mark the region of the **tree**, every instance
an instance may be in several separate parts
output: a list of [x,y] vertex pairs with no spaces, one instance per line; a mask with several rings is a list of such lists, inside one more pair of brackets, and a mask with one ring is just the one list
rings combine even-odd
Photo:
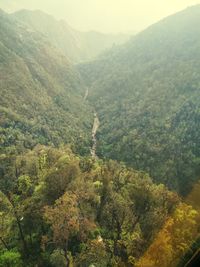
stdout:
[[171,267],[176,267],[181,258],[190,247],[197,234],[198,226],[197,221],[197,217],[198,213],[190,206],[186,204],[181,203],[176,209],[172,217],[169,218],[164,225],[161,231],[159,232],[154,241],[145,253],[141,258],[136,264],[136,267],[152,267],[156,266]]
[[69,243],[72,238],[77,236],[78,237],[87,236],[89,232],[93,229],[95,225],[89,221],[87,217],[84,217],[79,208],[79,203],[78,205],[77,197],[74,193],[70,192],[66,192],[62,197],[57,200],[53,206],[46,206],[44,216],[46,220],[50,225],[52,230],[52,238],[54,243],[60,248],[64,250],[68,266],[69,266],[70,262],[69,254]]

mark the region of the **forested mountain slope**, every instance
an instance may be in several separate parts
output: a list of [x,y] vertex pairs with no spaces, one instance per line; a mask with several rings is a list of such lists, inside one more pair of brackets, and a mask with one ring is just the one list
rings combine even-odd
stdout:
[[1,114],[0,118],[1,144],[1,149],[20,147],[32,147],[37,143],[57,145],[63,143],[69,143],[73,144],[75,149],[82,153],[89,151],[90,139],[90,130],[92,126],[92,113],[90,108],[84,104],[83,98],[85,89],[81,81],[80,76],[74,69],[67,59],[54,48],[42,35],[27,28],[13,20],[11,16],[1,11],[0,15],[0,110]]
[[90,60],[98,55],[105,50],[110,48],[114,45],[121,44],[128,40],[130,36],[123,34],[105,34],[92,31],[88,32],[81,32],[73,29],[63,20],[59,21],[55,19],[51,16],[43,12],[38,10],[34,11],[25,10],[21,10],[11,15],[24,23],[25,23],[35,30],[40,32],[46,36],[52,44],[56,47],[73,62],[78,62],[83,61]]
[[200,22],[200,6],[196,5],[165,19],[150,27],[137,35],[125,45],[106,53],[96,60],[87,64],[83,64],[78,67],[90,88],[90,98],[97,110],[101,124],[98,139],[99,156],[125,161],[136,169],[145,170],[157,181],[162,181],[170,187],[182,193],[186,192],[195,179],[199,178],[200,172],[200,139],[199,135],[200,121],[200,30],[198,26]]

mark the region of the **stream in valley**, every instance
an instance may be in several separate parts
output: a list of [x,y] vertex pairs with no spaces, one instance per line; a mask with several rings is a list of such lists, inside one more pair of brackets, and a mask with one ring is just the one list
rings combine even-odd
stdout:
[[[100,123],[97,112],[95,110],[94,115],[94,119],[92,131],[92,146],[90,150],[90,151],[92,158],[97,159],[98,159],[97,155],[96,155],[97,139],[96,137],[97,131],[100,125]],[[85,94],[83,98],[84,103],[87,100],[89,92],[89,90],[90,89],[86,88]]]
[[96,154],[97,140],[96,136],[98,128],[99,128],[100,124],[100,122],[98,116],[96,112],[94,112],[94,121],[92,131],[92,141],[93,145],[92,143],[91,154],[92,158],[96,159],[98,158]]

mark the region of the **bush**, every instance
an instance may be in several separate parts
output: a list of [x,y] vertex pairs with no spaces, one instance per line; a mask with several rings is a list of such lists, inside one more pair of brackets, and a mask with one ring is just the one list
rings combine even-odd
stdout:
[[0,267],[21,267],[23,266],[20,253],[15,251],[5,251],[4,253],[0,255]]

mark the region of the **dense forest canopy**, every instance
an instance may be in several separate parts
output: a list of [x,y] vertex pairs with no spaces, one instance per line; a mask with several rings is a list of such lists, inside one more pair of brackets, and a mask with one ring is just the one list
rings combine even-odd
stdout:
[[199,229],[200,207],[199,197],[200,187],[198,181],[200,174],[200,41],[200,6],[194,6],[159,22],[133,37],[126,43],[106,51],[115,41],[118,45],[125,40],[126,36],[105,36],[98,33],[81,33],[74,30],[63,21],[58,21],[43,12],[23,10],[10,14],[0,11],[0,217],[0,267],[172,267],[183,267],[200,247]]
[[[33,151],[29,151],[12,159],[12,163],[6,168],[6,173],[12,180],[12,191],[5,188],[1,194],[1,212],[2,223],[1,236],[8,248],[17,247],[23,256],[27,254],[33,262],[38,262],[42,266],[67,266],[65,265],[50,265],[55,256],[61,261],[63,253],[68,253],[67,258],[74,257],[74,266],[88,266],[93,263],[98,266],[106,266],[113,263],[117,266],[125,266],[129,260],[140,255],[149,245],[157,230],[163,223],[179,201],[177,195],[170,192],[162,185],[154,185],[147,174],[128,169],[123,165],[112,161],[95,163],[89,158],[79,158],[72,153],[69,148],[65,147],[58,149],[49,148],[37,146]],[[134,254],[131,247],[135,247]],[[13,231],[7,231],[13,227]],[[23,229],[21,233],[20,227]]]

